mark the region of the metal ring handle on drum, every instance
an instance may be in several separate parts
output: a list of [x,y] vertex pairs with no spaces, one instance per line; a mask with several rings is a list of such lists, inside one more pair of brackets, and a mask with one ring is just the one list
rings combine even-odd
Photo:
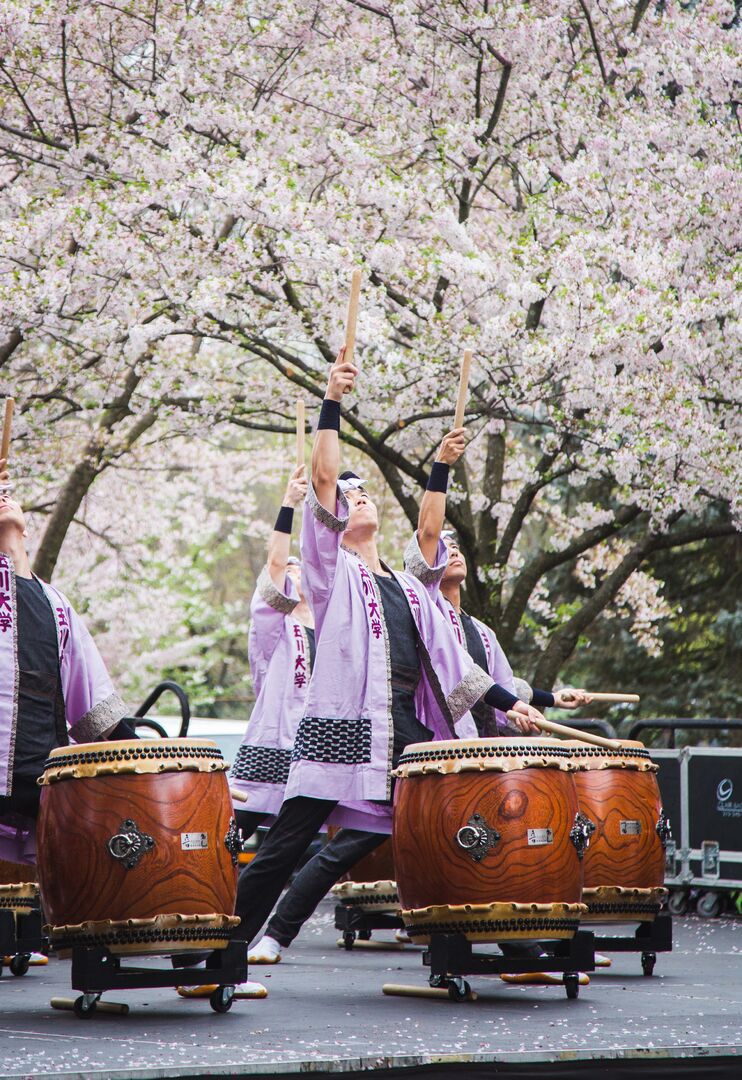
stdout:
[[481,861],[489,851],[493,850],[500,839],[499,833],[488,825],[483,816],[475,812],[466,824],[457,831],[455,840],[459,847],[476,862]]
[[155,841],[153,837],[141,831],[133,819],[124,819],[117,833],[110,837],[107,843],[108,851],[115,860],[122,861],[126,870],[135,868],[143,856],[154,847]]

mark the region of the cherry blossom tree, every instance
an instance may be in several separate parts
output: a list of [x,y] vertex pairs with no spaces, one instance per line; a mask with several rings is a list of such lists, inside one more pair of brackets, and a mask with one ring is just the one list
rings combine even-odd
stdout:
[[[738,9],[724,0],[687,5],[556,0],[529,3],[303,0],[155,2],[133,5],[0,1],[0,230],[0,373],[22,402],[20,473],[33,481],[46,521],[36,566],[51,574],[68,531],[99,477],[142,447],[234,429],[289,434],[297,392],[316,410],[342,333],[350,267],[364,268],[357,393],[344,407],[343,438],[350,451],[371,459],[410,525],[436,444],[451,421],[459,358],[465,346],[477,354],[467,418],[472,441],[452,492],[450,516],[471,565],[467,604],[495,625],[506,650],[529,619],[543,651],[531,671],[543,684],[553,680],[596,617],[625,614],[650,648],[665,608],[650,566],[653,553],[692,548],[735,531],[739,518],[739,413],[734,380],[739,352],[739,157]],[[566,611],[555,588],[566,568],[574,587]]]

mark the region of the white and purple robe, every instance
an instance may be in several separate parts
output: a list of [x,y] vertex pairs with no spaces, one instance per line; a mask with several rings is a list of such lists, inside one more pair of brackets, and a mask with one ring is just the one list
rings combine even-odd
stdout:
[[[394,735],[389,641],[380,594],[372,572],[360,557],[341,546],[342,536],[348,521],[348,502],[339,491],[335,515],[320,504],[310,482],[302,526],[302,585],[315,616],[316,656],[304,711],[294,746],[286,797],[305,796],[338,801],[341,805],[327,821],[379,832],[391,832],[391,773]],[[492,680],[452,638],[447,624],[419,581],[407,573],[393,573],[405,593],[418,634],[422,673],[415,694],[416,717],[439,739],[476,737],[476,728],[467,710],[492,686]]]
[[[97,741],[126,715],[124,703],[115,691],[103,661],[86,627],[65,596],[52,585],[39,580],[52,611],[57,633],[60,678],[69,738],[78,743]],[[0,552],[0,795],[11,795],[18,712],[19,683],[16,578],[14,565],[10,555]],[[34,820],[13,813],[7,822],[0,816],[0,858],[21,862],[34,862]]]
[[[465,632],[460,618],[454,607],[439,589],[446,563],[441,569],[440,557],[433,568],[428,564],[420,548],[416,532],[409,543],[404,556],[405,569],[423,583],[447,622],[457,641],[463,648],[467,648]],[[492,629],[472,616],[472,621],[481,638],[487,660],[487,670],[493,681],[518,697],[522,696],[518,682],[514,677],[511,666]],[[501,710],[492,709],[483,702],[481,707],[491,710],[499,733],[504,734],[517,730]],[[441,544],[439,540],[439,557]]]
[[290,577],[286,576],[283,591],[275,586],[266,567],[259,576],[251,605],[251,621],[248,638],[248,655],[256,698],[244,738],[233,763],[230,775],[235,787],[249,796],[246,804],[235,800],[235,808],[260,813],[277,814],[283,800],[297,728],[302,717],[310,673],[310,648],[306,628],[291,615],[299,600]]

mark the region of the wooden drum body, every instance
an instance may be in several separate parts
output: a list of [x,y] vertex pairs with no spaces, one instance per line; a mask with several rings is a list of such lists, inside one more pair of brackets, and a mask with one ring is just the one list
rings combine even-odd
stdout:
[[38,864],[40,889],[52,943],[61,950],[76,944],[98,944],[120,953],[167,953],[224,947],[237,920],[233,916],[236,892],[237,833],[225,772],[227,766],[216,744],[205,739],[142,740],[74,745],[53,750],[41,781],[43,786],[38,827]]
[[472,941],[571,937],[582,915],[582,857],[587,839],[586,824],[579,813],[571,753],[555,740],[498,738],[424,743],[407,746],[396,772],[393,845],[399,895],[410,936],[417,940],[433,932],[464,932]]
[[606,750],[576,742],[570,743],[581,767],[574,775],[581,810],[595,826],[584,859],[584,886],[583,901],[588,907],[587,921],[601,922],[624,921],[652,921],[667,895],[664,885],[665,848],[670,835],[670,826],[663,811],[656,773],[658,769],[641,743],[624,741],[617,750]]

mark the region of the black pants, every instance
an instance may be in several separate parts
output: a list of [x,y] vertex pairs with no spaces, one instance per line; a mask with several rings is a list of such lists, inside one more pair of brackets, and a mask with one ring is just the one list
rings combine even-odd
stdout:
[[235,937],[249,942],[256,936],[273,909],[294,868],[330,813],[337,805],[336,801],[316,799],[301,796],[285,800],[274,823],[268,832],[255,858],[241,873],[239,878],[235,911],[242,921],[233,933]]
[[388,837],[382,834],[342,828],[299,872],[280,901],[264,932],[286,947],[290,945],[319,903],[333,885],[363,857],[380,846]]

